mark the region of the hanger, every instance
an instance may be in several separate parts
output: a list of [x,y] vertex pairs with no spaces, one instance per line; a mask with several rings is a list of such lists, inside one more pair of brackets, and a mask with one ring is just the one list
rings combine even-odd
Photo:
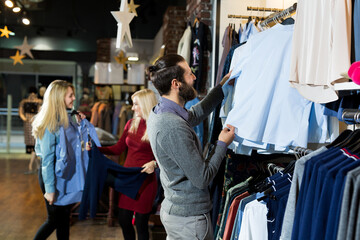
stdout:
[[334,147],[340,144],[346,139],[348,138],[350,134],[354,131],[347,129],[345,130],[331,143],[326,146],[327,149],[328,147],[328,149],[332,147]]
[[198,27],[200,22],[198,18],[196,17],[195,16],[193,23],[193,27],[197,27],[196,28]]
[[251,22],[252,21],[252,17],[250,16],[249,15],[247,24]]
[[354,147],[354,144],[359,142],[360,140],[360,129],[358,129],[349,134],[349,135],[345,140],[334,146],[335,147],[341,147],[339,148],[348,147]]
[[290,11],[291,10],[287,9],[285,11],[285,17],[289,17],[287,18],[280,23],[283,25],[290,25],[294,24],[295,20],[291,17]]

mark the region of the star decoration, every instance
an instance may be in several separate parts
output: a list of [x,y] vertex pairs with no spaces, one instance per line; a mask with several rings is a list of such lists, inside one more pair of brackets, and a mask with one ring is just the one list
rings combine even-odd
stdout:
[[126,72],[127,70],[126,62],[128,59],[128,57],[125,57],[125,53],[121,50],[118,55],[114,57],[116,61],[117,63],[118,61],[118,63],[123,65],[123,68]]
[[33,59],[34,59],[34,58],[30,50],[35,46],[33,45],[29,45],[27,41],[27,36],[25,36],[24,39],[23,44],[20,46],[16,46],[14,47],[20,50],[21,50],[21,55],[25,55],[26,54]]
[[16,55],[12,56],[9,57],[12,58],[14,61],[13,65],[17,65],[15,64],[18,63],[18,62],[23,65],[23,63],[21,59],[25,57],[25,55],[21,55],[19,54],[19,50],[17,50]]
[[116,48],[120,48],[121,46],[121,42],[122,42],[125,37],[130,48],[132,47],[132,42],[130,30],[129,25],[133,18],[134,18],[135,14],[125,11],[125,9],[127,10],[128,9],[127,4],[127,0],[122,0],[121,3],[120,7],[120,11],[111,11],[112,14],[118,23],[118,28],[116,44]]
[[9,38],[9,34],[13,33],[12,32],[8,30],[7,26],[5,26],[4,29],[0,29],[1,33],[0,37],[6,36],[6,38]]
[[136,11],[136,7],[137,8],[141,5],[135,4],[134,5],[134,0],[130,0],[130,2],[128,6],[129,10],[129,12],[134,13],[136,17],[137,16],[138,16]]

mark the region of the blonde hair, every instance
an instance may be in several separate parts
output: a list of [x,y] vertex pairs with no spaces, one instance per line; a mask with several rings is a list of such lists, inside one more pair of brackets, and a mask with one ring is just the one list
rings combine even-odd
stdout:
[[[134,102],[134,98],[137,98],[140,106],[140,110],[142,115],[142,117],[146,122],[148,118],[153,107],[157,104],[157,100],[155,94],[152,90],[148,89],[144,89],[136,92],[131,96],[131,98]],[[138,129],[141,118],[139,117],[135,117],[132,122],[130,127],[129,132],[134,133],[136,133]],[[147,130],[145,130],[145,132],[142,138],[140,139],[143,141],[149,141]]]
[[42,138],[47,128],[49,132],[53,133],[58,130],[61,125],[67,128],[69,124],[68,115],[66,109],[65,100],[65,96],[68,89],[70,86],[74,90],[74,86],[70,83],[66,81],[62,80],[54,80],[49,86],[46,90],[44,96],[42,105],[38,114],[35,115],[34,120],[32,124],[32,135],[36,138]]

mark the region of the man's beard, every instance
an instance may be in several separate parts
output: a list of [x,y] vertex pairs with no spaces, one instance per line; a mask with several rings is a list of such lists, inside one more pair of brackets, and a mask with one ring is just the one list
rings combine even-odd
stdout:
[[183,82],[179,89],[179,95],[184,101],[185,102],[192,100],[197,96],[197,92],[196,91],[193,87],[189,85],[185,82]]

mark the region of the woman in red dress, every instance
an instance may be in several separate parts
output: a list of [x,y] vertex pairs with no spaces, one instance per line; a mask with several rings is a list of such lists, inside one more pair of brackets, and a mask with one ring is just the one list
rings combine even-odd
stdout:
[[132,199],[123,194],[119,193],[119,200],[118,204],[119,208],[119,223],[122,229],[125,240],[135,240],[135,232],[131,222],[135,211],[135,224],[139,240],[149,240],[148,222],[153,203],[157,192],[157,182],[154,170],[157,165],[149,143],[146,127],[146,121],[152,108],[156,105],[157,101],[154,92],[148,89],[144,89],[134,93],[131,98],[133,102],[132,110],[134,111],[134,118],[128,121],[125,126],[124,131],[120,139],[115,145],[107,147],[99,147],[99,149],[103,154],[110,155],[119,155],[127,149],[127,156],[123,167],[141,167],[143,168],[142,172],[149,174],[139,191],[136,200]]

